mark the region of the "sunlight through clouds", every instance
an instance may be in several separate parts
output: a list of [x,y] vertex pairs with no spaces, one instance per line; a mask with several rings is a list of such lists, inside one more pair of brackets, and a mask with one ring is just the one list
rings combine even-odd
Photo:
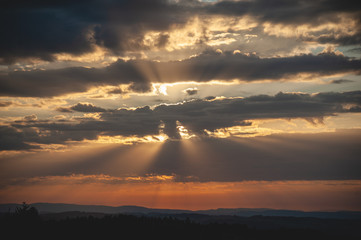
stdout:
[[4,37],[0,39],[0,202],[57,202],[87,204],[140,205],[148,207],[198,209],[241,207],[311,210],[360,210],[361,88],[361,12],[359,4],[349,1],[317,0],[311,1],[217,0],[196,0],[68,1],[28,1],[15,0],[7,2],[0,10],[0,26]]

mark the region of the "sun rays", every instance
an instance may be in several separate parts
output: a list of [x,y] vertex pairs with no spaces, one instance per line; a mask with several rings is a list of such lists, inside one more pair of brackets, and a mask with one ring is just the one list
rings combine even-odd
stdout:
[[[13,180],[0,188],[0,196],[4,201],[12,199],[30,202],[44,201],[49,202],[66,202],[86,204],[127,205],[138,205],[157,208],[182,208],[196,210],[223,207],[247,207],[252,208],[263,207],[308,210],[359,209],[361,182],[357,180],[296,180],[307,172],[317,172],[311,178],[319,174],[320,169],[316,163],[314,171],[298,160],[307,155],[292,159],[282,156],[279,149],[286,148],[299,155],[307,150],[308,142],[307,137],[291,139],[285,135],[247,138],[233,138],[225,139],[194,137],[190,138],[171,139],[161,142],[138,143],[133,145],[89,143],[85,146],[74,147],[71,151],[25,157],[23,161],[16,161],[21,167],[8,165],[5,169],[14,173],[13,169],[19,169],[19,175],[13,175]],[[329,138],[326,132],[324,137],[316,136],[313,144],[320,146],[319,142]],[[337,139],[343,141],[351,137],[338,134],[333,143],[339,145]],[[45,164],[50,157],[55,165]],[[325,144],[324,147],[332,147],[331,142]],[[278,163],[274,162],[273,158],[279,159]],[[302,174],[296,175],[294,170]],[[331,159],[328,164],[333,164]]]

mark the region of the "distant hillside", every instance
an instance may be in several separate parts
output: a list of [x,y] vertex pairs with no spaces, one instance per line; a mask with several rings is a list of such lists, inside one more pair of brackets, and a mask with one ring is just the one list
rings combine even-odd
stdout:
[[351,211],[322,212],[316,211],[312,212],[308,212],[291,210],[285,210],[263,209],[256,209],[238,208],[236,209],[220,209],[197,211],[197,213],[205,214],[210,215],[230,215],[246,217],[257,216],[261,215],[262,216],[272,216],[295,217],[311,217],[318,218],[333,219],[331,218],[338,219],[361,219],[361,212]]
[[[42,214],[47,213],[78,212],[113,214],[130,214],[137,215],[141,214],[145,215],[160,214],[198,214],[216,216],[237,216],[241,217],[262,216],[289,217],[308,217],[328,219],[361,219],[361,212],[351,211],[323,212],[309,212],[289,210],[259,209],[238,208],[232,209],[227,209],[221,208],[217,209],[193,211],[187,210],[163,209],[155,209],[136,206],[121,206],[117,207],[98,205],[80,205],[74,204],[52,203],[35,203],[30,205],[34,207]],[[20,204],[0,204],[0,213],[14,212],[16,208],[20,206]]]
[[[190,213],[193,211],[185,210],[159,209],[154,209],[136,206],[122,206],[116,207],[100,205],[82,205],[74,204],[52,203],[34,203],[30,205],[34,207],[42,214],[47,213],[78,212],[102,213],[109,214],[120,214],[118,213],[140,214],[159,213],[168,214]],[[14,212],[16,208],[21,206],[21,204],[0,204],[0,212]]]

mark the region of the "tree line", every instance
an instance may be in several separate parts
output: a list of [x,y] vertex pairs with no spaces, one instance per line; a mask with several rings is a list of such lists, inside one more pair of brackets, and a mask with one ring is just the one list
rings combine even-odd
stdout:
[[146,239],[150,238],[155,239],[198,239],[216,240],[229,239],[334,239],[330,235],[316,230],[298,229],[278,229],[270,230],[249,228],[246,224],[228,224],[216,223],[202,224],[194,222],[187,218],[182,220],[172,216],[162,217],[137,216],[120,214],[116,215],[106,215],[103,217],[94,217],[90,215],[82,217],[68,217],[57,220],[44,220],[35,208],[24,203],[21,207],[17,208],[15,212],[1,215],[0,225],[3,229],[1,233],[12,237],[8,239],[19,239],[24,236],[40,239],[83,239],[87,238],[110,239]]

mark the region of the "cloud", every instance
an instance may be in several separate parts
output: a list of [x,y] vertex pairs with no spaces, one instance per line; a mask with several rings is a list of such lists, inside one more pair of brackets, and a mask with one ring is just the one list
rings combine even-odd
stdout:
[[3,101],[1,102],[0,103],[0,107],[7,107],[13,104],[13,102],[9,101]]
[[106,109],[99,107],[96,106],[90,103],[77,103],[77,104],[70,107],[60,107],[56,108],[56,112],[57,111],[65,113],[71,113],[74,111],[79,112],[90,113],[103,112],[107,111]]
[[[95,45],[102,46],[119,54],[125,51],[146,49],[143,40],[145,32],[152,30],[157,31],[167,30],[171,25],[185,23],[186,14],[182,11],[182,7],[165,0],[157,0],[150,2],[146,0],[123,1],[101,0],[71,2],[67,1],[62,2],[58,1],[53,2],[37,1],[30,4],[26,1],[17,0],[13,1],[6,1],[0,12],[0,26],[3,36],[0,40],[0,57],[4,63],[12,63],[18,58],[38,58],[49,61],[53,60],[56,53],[67,53],[77,55],[93,51]],[[163,33],[158,40],[158,47],[162,47],[167,42],[167,37]]]
[[48,184],[55,184],[59,183],[64,184],[90,184],[94,183],[113,184],[115,185],[129,183],[158,183],[173,182],[176,176],[170,175],[156,175],[148,174],[144,176],[137,176],[117,177],[101,174],[93,175],[74,174],[67,176],[48,176],[36,177],[28,179],[24,178],[20,179],[17,179],[12,183],[16,185],[21,183],[29,185],[38,184],[42,184],[45,182]]
[[120,60],[116,63],[111,65],[111,66],[99,69],[93,68],[90,69],[81,67],[75,67],[51,70],[37,70],[30,72],[11,72],[6,75],[0,75],[0,85],[2,89],[1,93],[5,95],[16,96],[51,97],[76,92],[83,92],[89,90],[91,87],[107,85],[111,85],[128,84],[133,82],[137,82],[141,83],[146,81],[137,69],[133,66],[131,62],[127,62]]
[[[5,143],[7,138],[14,139],[13,134],[17,138],[17,142],[27,144],[31,143],[46,144],[64,144],[69,141],[81,141],[86,139],[93,140],[101,136],[136,136],[141,137],[149,135],[157,135],[162,132],[172,139],[177,139],[181,138],[179,127],[184,126],[192,134],[200,136],[207,136],[207,131],[213,131],[234,126],[248,126],[252,124],[252,120],[263,119],[290,119],[301,118],[309,120],[317,119],[320,123],[325,116],[333,116],[339,113],[360,112],[361,106],[361,91],[339,93],[331,92],[312,94],[290,93],[280,93],[274,96],[258,95],[245,98],[200,99],[172,105],[159,105],[152,109],[148,106],[134,109],[118,109],[99,112],[97,119],[91,118],[79,118],[71,120],[38,120],[34,118],[15,121],[9,126],[3,128],[10,132],[1,136]],[[80,105],[82,110],[90,111],[98,108],[92,105]],[[7,145],[3,150],[9,149]]]
[[[124,179],[132,174],[138,175],[142,178],[149,176],[174,176],[173,181],[195,181],[200,182],[219,181],[227,182],[251,180],[264,180],[268,181],[285,180],[350,180],[361,179],[359,156],[361,152],[361,133],[359,129],[354,129],[325,133],[301,134],[277,134],[269,136],[239,139],[235,138],[220,139],[214,138],[197,138],[181,141],[168,141],[164,143],[125,145],[113,144],[106,147],[97,145],[86,148],[82,147],[63,152],[52,152],[36,155],[25,153],[16,157],[8,157],[0,156],[1,169],[4,169],[4,173],[1,177],[2,183],[10,179],[49,176],[67,176],[72,173],[79,177],[79,181],[84,179],[80,175],[104,175],[105,179],[90,179],[86,178],[83,180],[101,180],[117,183],[121,180],[132,182],[132,179]],[[149,160],[151,149],[158,149],[155,155]],[[111,178],[106,177],[108,174]]]
[[[299,0],[290,2],[279,0],[270,2],[266,0],[254,0],[252,1],[220,1],[214,4],[206,5],[203,9],[207,14],[211,14],[237,17],[250,16],[257,20],[258,24],[266,24],[272,26],[271,30],[268,34],[273,35],[277,35],[277,27],[287,28],[287,35],[297,34],[295,36],[302,41],[313,41],[325,44],[330,43],[344,45],[350,45],[359,44],[361,39],[361,28],[360,26],[361,20],[360,16],[361,12],[361,5],[352,1],[339,2],[332,0],[318,0],[310,2]],[[299,32],[305,32],[298,36]]]
[[[347,45],[356,45],[360,43],[361,41],[361,29],[357,29],[356,31],[359,31],[355,34],[350,35],[348,34],[338,34],[340,33],[334,34],[329,34],[325,36],[325,35],[311,37],[309,38],[304,38],[305,41],[309,40],[313,40],[323,44],[334,43],[332,44]],[[360,24],[361,22],[360,20],[357,24]]]
[[99,107],[94,106],[93,104],[87,103],[79,103],[69,108],[72,110],[80,112],[105,112],[106,110],[106,109]]
[[24,117],[24,120],[27,121],[36,121],[38,119],[36,115],[34,114],[30,115],[28,115]]
[[177,175],[178,179],[185,181],[187,176],[193,176],[199,181],[233,181],[256,180],[310,180],[333,179],[360,179],[360,172],[355,169],[360,166],[358,158],[360,154],[360,129],[350,131],[340,131],[333,133],[301,134],[284,134],[242,139],[241,140],[232,138],[222,139],[211,138],[193,139],[188,140],[185,147],[184,143],[177,141],[169,141],[164,144],[160,152],[147,171],[158,174],[167,174],[172,173]]
[[291,3],[283,0],[276,0],[271,3],[266,0],[238,1],[229,1],[220,1],[215,4],[205,6],[205,10],[213,14],[231,15],[235,16],[252,15],[262,21],[269,21],[274,23],[295,24],[299,24],[310,23],[317,24],[321,22],[338,22],[338,16],[335,16],[335,12],[340,13],[356,14],[360,12],[360,4],[349,0],[341,3],[333,0],[317,0],[310,2],[305,2],[301,0],[296,0]]
[[250,81],[266,79],[277,80],[301,73],[305,73],[317,75],[330,75],[339,72],[353,71],[358,72],[361,66],[361,60],[352,60],[347,57],[333,53],[323,53],[316,55],[307,54],[289,57],[267,58],[261,58],[255,55],[239,54],[235,54],[228,52],[223,53],[211,52],[207,52],[196,57],[183,61],[178,64],[174,63],[163,64],[164,68],[173,69],[177,67],[181,69],[188,69],[184,74],[175,72],[175,78],[180,78],[183,80],[204,81],[208,81],[216,79],[221,80],[227,80],[240,79],[246,81]]
[[189,89],[185,89],[184,92],[185,93],[190,96],[195,95],[197,94],[199,90],[196,88],[187,88]]
[[80,54],[86,52],[93,51],[92,42],[89,38],[91,34],[91,26],[89,22],[83,21],[76,16],[72,15],[70,11],[65,9],[60,6],[43,6],[37,5],[26,7],[23,5],[29,5],[23,2],[16,6],[17,0],[7,6],[2,8],[0,15],[0,25],[2,30],[3,36],[0,41],[0,50],[3,63],[11,63],[17,60],[17,58],[38,58],[49,61],[54,59],[53,54],[61,52]]
[[355,82],[353,80],[343,79],[335,79],[337,80],[332,80],[328,83],[333,84],[341,84]]
[[41,147],[32,144],[28,144],[25,140],[27,140],[31,139],[31,137],[25,135],[29,135],[29,131],[20,131],[17,129],[12,127],[6,126],[0,126],[0,150],[23,150],[34,149],[38,149]]
[[361,53],[361,47],[355,47],[357,48],[353,48],[346,51],[346,52],[357,53]]
[[106,92],[109,94],[121,94],[125,92],[120,88],[113,88],[113,89]]
[[56,111],[64,113],[72,113],[73,112],[70,108],[66,107],[58,107],[57,106]]
[[[164,48],[169,40],[168,30],[184,27],[193,18],[198,16],[205,18],[212,16],[228,16],[239,17],[250,16],[261,24],[266,22],[274,24],[293,25],[291,26],[306,24],[313,26],[328,23],[342,24],[342,16],[344,15],[356,22],[355,26],[360,25],[360,5],[354,1],[347,1],[321,0],[309,2],[298,0],[291,3],[281,0],[275,1],[271,4],[265,0],[241,1],[219,1],[215,3],[200,2],[195,0],[181,1],[153,0],[155,1],[140,0],[126,1],[99,0],[68,2],[53,1],[49,3],[45,1],[33,1],[31,5],[28,1],[19,0],[6,1],[0,11],[0,27],[2,34],[0,41],[0,62],[10,64],[25,58],[38,58],[48,61],[55,60],[55,54],[62,53],[78,55],[95,51],[96,46],[104,48],[117,55],[123,55],[127,52],[138,52],[154,49]],[[324,43],[357,44],[360,42],[360,27],[356,27],[350,34],[319,34],[317,41]],[[148,32],[154,32],[159,33],[153,44],[148,44],[145,37]]]
[[52,70],[37,70],[25,72],[10,72],[6,75],[0,75],[0,96],[47,97],[57,96],[70,93],[86,91],[93,87],[110,85],[129,84],[129,90],[139,92],[151,91],[151,83],[187,81],[205,82],[215,80],[231,81],[238,79],[245,81],[254,81],[267,79],[274,81],[284,80],[293,76],[304,73],[319,76],[325,76],[339,73],[354,72],[359,73],[361,68],[361,60],[351,58],[331,52],[324,52],[317,55],[307,54],[287,57],[261,58],[255,55],[241,54],[234,54],[230,52],[221,53],[212,51],[208,51],[198,56],[181,61],[159,62],[147,60],[132,60],[128,61],[120,60],[104,68],[91,68],[75,67]]
[[57,107],[56,110],[57,111],[64,113],[72,113],[73,111],[86,113],[90,113],[103,112],[107,111],[106,109],[99,107],[96,106],[90,103],[77,103],[77,104],[70,107]]

